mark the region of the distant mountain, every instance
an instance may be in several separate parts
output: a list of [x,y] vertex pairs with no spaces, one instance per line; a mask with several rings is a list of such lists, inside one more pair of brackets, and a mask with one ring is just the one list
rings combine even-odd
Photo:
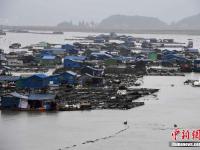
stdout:
[[98,28],[103,29],[119,29],[126,30],[145,29],[163,29],[168,27],[168,25],[164,22],[160,20],[157,18],[151,17],[139,16],[135,16],[117,15],[113,15],[101,21],[99,25],[98,24]]
[[74,28],[75,28],[75,27],[72,22],[70,22],[64,21],[66,22],[62,22],[57,25],[58,28],[71,28],[69,29]]
[[181,29],[200,29],[200,13],[198,14],[193,16],[187,17],[181,20],[175,24],[175,26]]

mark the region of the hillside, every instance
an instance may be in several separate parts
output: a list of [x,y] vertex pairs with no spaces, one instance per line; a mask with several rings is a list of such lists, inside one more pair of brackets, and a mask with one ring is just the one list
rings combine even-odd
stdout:
[[101,21],[99,25],[98,24],[98,28],[103,29],[162,29],[167,28],[168,25],[162,21],[158,19],[153,17],[135,16],[117,15],[113,15]]
[[183,29],[200,29],[200,14],[198,14],[193,16],[187,17],[179,21],[174,25],[177,27]]

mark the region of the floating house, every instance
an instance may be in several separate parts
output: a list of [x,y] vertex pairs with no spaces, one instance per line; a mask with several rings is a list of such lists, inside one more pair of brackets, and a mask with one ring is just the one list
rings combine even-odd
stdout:
[[104,69],[99,69],[89,66],[85,66],[87,67],[82,68],[81,73],[84,74],[88,74],[94,76],[101,77],[103,75],[104,71]]
[[20,100],[22,100],[25,98],[18,95],[19,94],[12,93],[10,94],[6,94],[8,95],[1,96],[1,109],[18,109],[20,104]]
[[105,52],[94,52],[90,54],[90,59],[93,60],[104,60],[112,58],[112,55],[108,54]]
[[48,77],[49,83],[50,84],[58,84],[56,85],[65,84],[74,85],[78,83],[78,81],[79,75],[77,73],[70,71],[68,71],[61,74],[55,75],[53,75]]
[[7,66],[23,66],[24,64],[23,65],[23,60],[20,59],[18,54],[16,53],[10,53],[6,55],[6,58],[7,62],[6,60]]
[[104,82],[104,78],[103,77],[95,76],[91,75],[86,73],[86,74],[80,77],[79,79],[79,83],[83,86],[102,86]]
[[57,103],[55,99],[56,96],[52,94],[34,94],[24,95],[15,92],[2,96],[1,97],[1,109],[7,109],[24,110],[42,110],[40,111],[49,110],[57,110]]
[[185,58],[185,57],[174,54],[166,54],[168,55],[163,55],[162,58],[163,61],[176,62],[180,63],[187,62],[189,61]]
[[95,43],[105,43],[107,41],[102,37],[95,37],[94,42]]
[[17,81],[16,84],[18,88],[22,88],[35,89],[40,89],[48,87],[49,82],[47,76],[44,74],[37,74],[26,78],[22,78]]
[[192,48],[189,48],[185,49],[185,51],[186,53],[199,54],[199,50],[197,49]]
[[106,66],[109,66],[121,64],[123,60],[121,60],[117,58],[113,58],[105,60],[105,62],[104,62]]
[[66,50],[61,48],[51,48],[49,49],[45,49],[40,53],[43,55],[49,54],[50,55],[61,55],[62,56],[67,54]]
[[194,59],[194,63],[193,70],[195,72],[200,72],[200,59],[196,59],[195,61]]
[[52,55],[45,55],[41,58],[40,63],[40,65],[45,66],[51,66],[60,65],[62,62],[60,57]]
[[65,44],[61,46],[61,48],[66,50],[66,51],[69,55],[73,55],[78,54],[79,51],[76,49],[75,48],[73,45],[67,44]]
[[86,57],[82,56],[68,56],[64,58],[64,67],[66,68],[73,69],[77,69],[82,67],[83,66],[83,62],[86,60]]

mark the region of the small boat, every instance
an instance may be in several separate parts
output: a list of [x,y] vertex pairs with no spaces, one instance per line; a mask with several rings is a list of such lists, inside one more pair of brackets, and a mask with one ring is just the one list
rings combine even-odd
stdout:
[[124,121],[124,125],[127,125],[129,123],[126,121]]

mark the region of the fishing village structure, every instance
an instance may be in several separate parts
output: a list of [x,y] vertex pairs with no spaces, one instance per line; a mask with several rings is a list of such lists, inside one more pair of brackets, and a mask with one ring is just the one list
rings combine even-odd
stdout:
[[[143,96],[151,95],[159,91],[159,89],[149,89],[140,87],[143,76],[151,75],[166,76],[182,76],[186,72],[200,72],[200,57],[198,49],[193,48],[193,42],[190,38],[187,43],[179,43],[171,39],[140,38],[123,35],[117,35],[115,32],[110,34],[84,37],[73,44],[54,44],[42,42],[22,47],[20,43],[14,43],[10,45],[12,52],[6,53],[0,49],[0,83],[1,109],[20,110],[35,110],[40,111],[55,110],[66,111],[96,109],[130,109],[139,106],[144,105],[144,102],[134,101]],[[13,75],[12,72],[21,72],[20,76]],[[33,72],[29,76],[22,74],[27,72]],[[21,51],[14,51],[17,49],[21,49]],[[50,73],[48,72],[54,70]]]

